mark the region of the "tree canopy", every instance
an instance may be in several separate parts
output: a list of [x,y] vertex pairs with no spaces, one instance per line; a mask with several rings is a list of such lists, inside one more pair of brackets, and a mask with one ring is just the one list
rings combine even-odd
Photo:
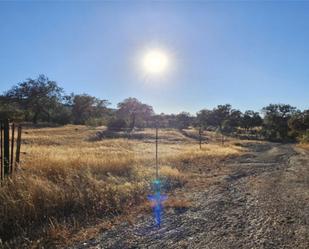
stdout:
[[149,119],[154,113],[153,108],[149,105],[145,104],[141,102],[135,98],[128,98],[117,104],[118,105],[117,116],[125,120],[126,120],[132,130],[137,124],[137,126],[142,127],[146,125],[149,120]]
[[262,109],[262,113],[264,114],[263,131],[264,136],[268,139],[273,140],[285,140],[289,138],[289,129],[288,122],[291,117],[296,113],[296,107],[286,104],[270,104]]
[[29,79],[14,86],[8,91],[4,95],[2,99],[15,106],[17,110],[22,110],[25,116],[25,120],[32,120],[36,124],[40,118],[47,121],[50,121],[51,115],[57,108],[59,104],[62,100],[63,89],[57,85],[58,84],[54,81],[49,80],[46,76],[42,75],[35,79]]
[[136,127],[155,127],[183,129],[193,126],[204,129],[215,130],[225,135],[236,135],[240,132],[246,132],[248,135],[260,133],[260,137],[270,140],[283,141],[298,139],[309,139],[309,110],[299,111],[297,108],[287,104],[271,104],[263,108],[260,113],[252,110],[248,110],[243,113],[239,110],[235,109],[229,104],[219,105],[211,109],[206,108],[197,112],[195,116],[185,111],[177,114],[155,114],[152,106],[144,103],[135,98],[127,98],[117,104],[117,108],[110,108],[107,100],[97,98],[88,94],[73,94],[67,95],[57,82],[49,79],[46,75],[40,75],[34,79],[30,78],[13,86],[12,88],[0,95],[0,119],[8,119],[18,121],[32,122],[35,124],[39,122],[44,122],[60,124],[66,124],[70,123],[92,125],[106,125],[109,129],[120,130],[124,128],[128,128],[132,130]]

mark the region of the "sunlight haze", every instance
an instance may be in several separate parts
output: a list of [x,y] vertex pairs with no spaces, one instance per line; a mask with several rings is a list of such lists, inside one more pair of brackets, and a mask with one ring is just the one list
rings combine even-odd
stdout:
[[264,106],[270,103],[288,103],[303,109],[308,108],[309,90],[308,78],[309,52],[309,2],[228,2],[186,1],[161,2],[151,1],[109,1],[102,2],[0,2],[0,92],[5,91],[13,85],[30,77],[35,78],[40,74],[44,74],[59,84],[68,93],[87,93],[110,101],[113,108],[126,97],[135,97],[153,106],[156,112],[177,113],[186,110],[194,113],[203,108],[212,108],[218,104],[229,103],[240,110],[253,109],[258,111]]

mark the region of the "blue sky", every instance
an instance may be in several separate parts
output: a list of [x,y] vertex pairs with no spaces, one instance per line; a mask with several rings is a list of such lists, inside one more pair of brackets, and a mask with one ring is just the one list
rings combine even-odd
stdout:
[[[43,73],[63,87],[66,92],[87,93],[110,101],[113,107],[126,97],[135,97],[153,106],[156,112],[175,113],[185,110],[194,113],[203,108],[211,108],[219,104],[229,103],[242,110],[251,109],[258,110],[270,103],[289,103],[301,109],[309,108],[309,2],[251,2],[163,1],[159,2],[147,1],[110,1],[106,2],[0,2],[0,92],[5,91],[13,85],[30,77],[34,78]],[[168,54],[171,66],[166,75],[155,77],[147,75],[140,68],[139,60],[144,51],[158,47]]]

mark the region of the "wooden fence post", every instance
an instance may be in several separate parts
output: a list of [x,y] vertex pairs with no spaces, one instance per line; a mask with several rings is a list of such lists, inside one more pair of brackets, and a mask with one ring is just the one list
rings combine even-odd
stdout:
[[156,157],[156,178],[157,180],[159,176],[158,161],[158,125],[156,125],[156,133],[155,137],[156,145],[156,155],[155,153]]
[[4,142],[3,144],[4,144],[3,152],[4,150],[3,156],[4,172],[4,176],[5,176],[9,175],[10,165],[9,166],[10,161],[10,157],[9,138],[9,122],[8,120],[4,120],[4,126],[3,124],[4,130],[4,134],[3,138]]
[[[0,179],[1,183],[2,181],[5,177],[13,174],[19,164],[20,160],[20,156],[21,138],[22,129],[21,125],[18,125],[17,134],[17,139],[15,139],[15,132],[16,126],[13,122],[11,126],[10,125],[9,120],[0,120]],[[15,149],[15,141],[16,143],[16,152]],[[14,153],[15,155],[15,161],[14,158]]]
[[199,146],[201,150],[202,148],[202,130],[200,127],[199,132]]
[[3,180],[3,123],[0,119],[0,135],[1,133],[0,138],[0,160],[1,160],[0,164],[1,170],[0,168],[1,173],[0,171],[1,175],[1,180]]
[[10,150],[11,154],[10,167],[10,174],[13,174],[13,168],[14,154],[14,150],[15,134],[15,125],[13,122],[11,128],[12,129],[11,138],[11,152]]
[[20,152],[21,142],[21,138],[22,128],[20,124],[18,127],[18,131],[16,145],[16,150],[15,165],[15,170],[17,170],[18,165],[19,167],[20,157]]

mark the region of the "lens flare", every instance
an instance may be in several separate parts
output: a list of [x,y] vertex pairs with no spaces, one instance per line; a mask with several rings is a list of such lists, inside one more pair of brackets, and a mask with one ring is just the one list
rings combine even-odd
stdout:
[[153,195],[149,195],[148,198],[152,203],[152,206],[154,214],[156,224],[159,228],[161,225],[161,218],[163,211],[163,203],[167,198],[167,196],[165,195],[161,195],[161,181],[158,179],[157,179],[153,181],[153,185],[154,193]]

